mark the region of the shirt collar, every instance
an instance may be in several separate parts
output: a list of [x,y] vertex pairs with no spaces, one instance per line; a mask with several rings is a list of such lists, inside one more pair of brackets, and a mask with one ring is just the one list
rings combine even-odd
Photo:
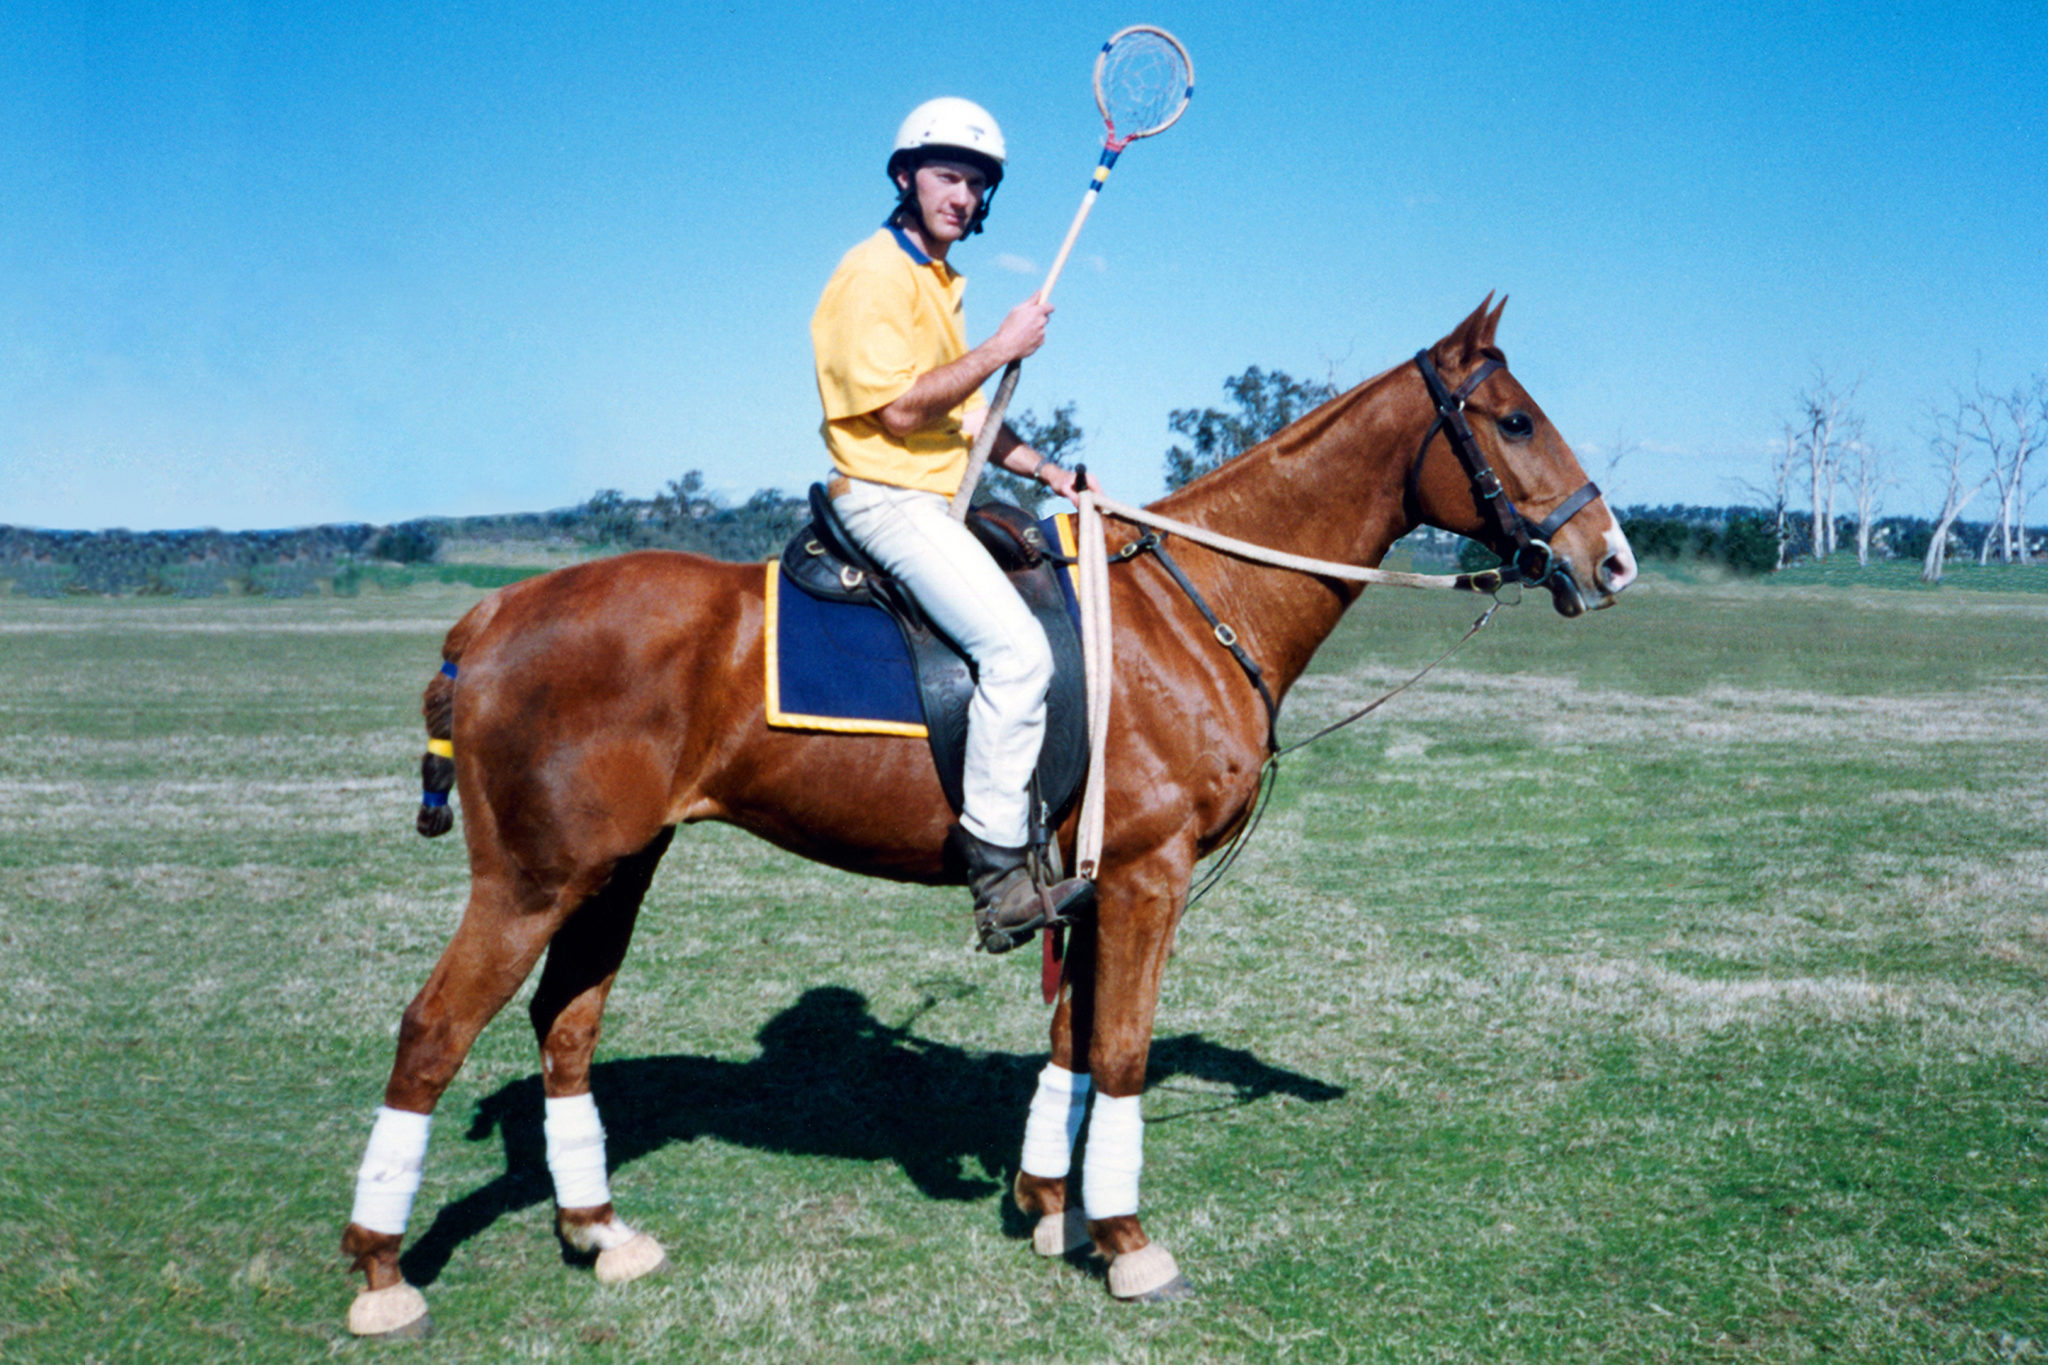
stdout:
[[892,219],[885,224],[901,248],[917,265],[924,266],[933,264],[932,258],[917,246],[913,240]]

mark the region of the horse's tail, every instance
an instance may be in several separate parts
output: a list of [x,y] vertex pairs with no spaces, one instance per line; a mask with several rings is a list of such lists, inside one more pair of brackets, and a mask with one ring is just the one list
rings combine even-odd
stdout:
[[447,633],[442,648],[443,665],[427,685],[421,703],[428,741],[421,763],[422,798],[415,822],[418,833],[429,838],[441,836],[453,828],[454,816],[448,800],[456,779],[453,743],[453,714],[460,658],[472,637],[496,614],[497,594],[493,594],[470,611]]

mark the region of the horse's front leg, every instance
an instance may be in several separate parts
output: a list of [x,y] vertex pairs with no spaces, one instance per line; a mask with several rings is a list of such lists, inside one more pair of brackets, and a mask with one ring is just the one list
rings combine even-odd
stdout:
[[1022,1155],[1012,1194],[1019,1209],[1035,1219],[1033,1249],[1040,1255],[1057,1258],[1091,1243],[1080,1201],[1070,1198],[1068,1182],[1074,1145],[1086,1111],[1093,1083],[1086,1062],[1091,1014],[1094,925],[1090,923],[1071,932],[1064,967],[1064,980],[1051,1023],[1051,1058],[1039,1077],[1028,1113]]
[[[1081,1244],[1082,1232],[1110,1262],[1110,1288],[1118,1298],[1150,1301],[1183,1298],[1193,1293],[1169,1252],[1146,1236],[1138,1216],[1143,1139],[1141,1099],[1162,973],[1188,883],[1191,855],[1164,849],[1150,857],[1132,860],[1101,884],[1093,932],[1076,935],[1076,955],[1067,968],[1068,989],[1053,1022],[1053,1055],[1034,1097],[1016,1192],[1019,1205],[1040,1218],[1033,1245],[1043,1254],[1059,1254]],[[1068,1199],[1067,1160],[1091,1086],[1094,1091],[1080,1193],[1086,1223],[1076,1217]]]
[[1188,886],[1192,857],[1164,850],[1148,859],[1134,860],[1102,884],[1095,937],[1087,1058],[1095,1090],[1082,1176],[1082,1198],[1090,1235],[1099,1253],[1109,1260],[1109,1288],[1118,1299],[1156,1301],[1189,1298],[1193,1292],[1168,1251],[1148,1238],[1138,1218],[1140,1178],[1143,1164],[1143,1124],[1140,1107],[1163,972]]

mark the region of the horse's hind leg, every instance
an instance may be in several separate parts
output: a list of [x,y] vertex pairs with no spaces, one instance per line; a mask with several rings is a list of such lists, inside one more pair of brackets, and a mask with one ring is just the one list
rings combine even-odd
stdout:
[[477,877],[461,922],[427,981],[403,1013],[392,1070],[357,1180],[354,1208],[341,1245],[368,1282],[351,1307],[348,1327],[358,1335],[416,1335],[427,1330],[425,1299],[402,1279],[398,1258],[414,1195],[419,1188],[432,1112],[483,1029],[525,981],[563,917],[561,897],[519,896],[497,877]]
[[674,831],[669,827],[640,853],[620,861],[607,885],[569,917],[552,941],[538,989],[528,1009],[542,1055],[547,1159],[555,1188],[558,1233],[574,1251],[596,1253],[595,1276],[604,1283],[624,1283],[660,1269],[667,1261],[659,1243],[617,1217],[609,1191],[604,1130],[590,1089],[590,1071],[604,1007],[628,947],[642,898]]

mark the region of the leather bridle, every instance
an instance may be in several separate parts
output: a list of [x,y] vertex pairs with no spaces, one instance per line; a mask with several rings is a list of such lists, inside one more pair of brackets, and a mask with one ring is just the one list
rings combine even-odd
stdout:
[[[1467,399],[1490,375],[1506,367],[1499,355],[1491,355],[1453,392],[1446,386],[1425,349],[1413,358],[1432,396],[1437,413],[1408,468],[1408,497],[1415,499],[1422,461],[1440,430],[1467,472],[1477,503],[1492,520],[1491,548],[1504,557],[1500,567],[1448,578],[1436,585],[1496,595],[1507,584],[1543,585],[1575,614],[1586,605],[1566,561],[1553,551],[1549,538],[1601,494],[1591,480],[1562,501],[1541,523],[1533,523],[1514,506],[1477,443],[1463,410]],[[1228,648],[1264,703],[1268,721],[1267,748],[1274,757],[1283,751],[1277,735],[1278,702],[1233,628],[1221,619],[1164,546],[1164,530],[1155,528],[1122,547],[1110,560],[1123,563],[1150,552],[1208,623],[1218,642]],[[1301,743],[1306,743],[1358,719],[1435,668],[1442,657],[1392,692]],[[1493,615],[1490,608],[1458,644],[1470,639]],[[1238,544],[1233,552],[1260,559],[1255,547]],[[1077,484],[1085,488],[1085,465],[1076,469]],[[1318,571],[1311,563],[1286,565],[1310,572]],[[1126,507],[1118,513],[1145,520]]]
[[1503,361],[1490,355],[1455,391],[1448,389],[1425,349],[1414,357],[1435,406],[1437,416],[1423,437],[1410,471],[1411,488],[1431,443],[1441,429],[1468,476],[1477,502],[1490,522],[1489,548],[1502,556],[1501,581],[1548,587],[1557,596],[1566,586],[1557,580],[1560,561],[1549,543],[1557,531],[1601,494],[1590,480],[1558,505],[1541,523],[1533,523],[1513,505],[1478,444],[1463,412],[1466,401],[1491,374],[1506,367]]
[[[1423,458],[1441,429],[1467,473],[1477,502],[1491,519],[1491,546],[1506,561],[1498,568],[1458,576],[1435,585],[1492,594],[1511,582],[1547,587],[1562,604],[1571,593],[1574,605],[1583,608],[1583,600],[1565,562],[1551,549],[1550,537],[1601,494],[1590,480],[1558,505],[1541,523],[1531,523],[1512,503],[1477,443],[1463,411],[1466,400],[1494,372],[1505,368],[1503,360],[1491,355],[1454,391],[1448,390],[1425,349],[1414,356],[1437,411],[1408,470],[1409,496],[1413,500]],[[1361,708],[1297,742],[1282,747],[1277,734],[1278,703],[1257,665],[1230,626],[1223,622],[1164,547],[1164,531],[1154,529],[1122,547],[1110,560],[1123,563],[1148,552],[1154,555],[1207,622],[1218,642],[1228,648],[1266,706],[1268,757],[1252,805],[1225,850],[1184,904],[1193,905],[1226,874],[1263,816],[1281,756],[1358,721],[1422,679],[1480,631],[1503,603],[1497,598],[1459,641],[1413,676]],[[1077,484],[1086,487],[1084,470],[1077,470]],[[1293,564],[1287,566],[1314,573],[1313,567]],[[1129,515],[1134,509],[1119,509],[1118,515]],[[1238,545],[1234,554],[1253,548]]]

